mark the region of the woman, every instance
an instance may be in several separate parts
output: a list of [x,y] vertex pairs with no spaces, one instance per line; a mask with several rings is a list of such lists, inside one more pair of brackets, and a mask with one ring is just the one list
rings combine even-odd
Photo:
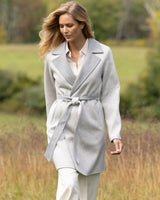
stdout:
[[57,200],[95,200],[97,192],[99,180],[99,174],[104,170],[105,160],[105,148],[106,144],[105,129],[105,121],[107,125],[110,141],[114,142],[116,150],[110,153],[119,154],[122,150],[122,146],[120,134],[121,122],[119,111],[119,101],[120,87],[119,82],[110,48],[100,43],[94,39],[94,35],[91,29],[91,25],[89,19],[85,10],[82,6],[75,2],[71,1],[61,5],[60,8],[53,12],[45,19],[42,30],[40,33],[41,40],[40,47],[40,54],[45,56],[45,70],[44,74],[45,94],[47,117],[47,124],[48,146],[45,155],[48,161],[53,160],[58,171],[58,177]]

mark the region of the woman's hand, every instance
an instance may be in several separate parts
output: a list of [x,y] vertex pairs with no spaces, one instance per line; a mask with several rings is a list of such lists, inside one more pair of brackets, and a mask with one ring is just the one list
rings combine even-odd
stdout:
[[114,139],[113,142],[115,146],[116,150],[115,151],[111,151],[112,156],[113,155],[120,154],[122,151],[123,145],[120,139]]

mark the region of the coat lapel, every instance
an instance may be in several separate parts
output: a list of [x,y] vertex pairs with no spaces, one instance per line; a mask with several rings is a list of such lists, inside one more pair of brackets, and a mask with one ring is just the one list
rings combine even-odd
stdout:
[[101,60],[100,58],[95,55],[98,54],[102,54],[103,52],[103,51],[99,43],[95,39],[91,38],[89,40],[89,45],[87,54],[82,67],[80,72],[75,81],[72,88],[71,95],[72,96],[75,92],[83,83],[92,72],[97,66]]
[[71,68],[67,60],[65,50],[65,42],[63,42],[59,47],[52,52],[52,54],[56,56],[56,57],[53,61],[53,62],[55,66],[58,70],[63,76],[67,82],[71,84],[73,87],[73,83],[75,82],[76,77],[73,73]]
[[52,52],[53,55],[57,57],[53,59],[53,62],[55,66],[63,76],[67,82],[71,84],[72,86],[72,90],[70,95],[72,96],[78,89],[92,72],[97,66],[99,64],[101,60],[100,58],[95,55],[104,53],[99,43],[94,39],[93,38],[89,38],[89,42],[88,51],[82,67],[80,72],[78,76],[77,77],[74,75],[72,70],[67,59],[65,49],[65,42],[64,42],[54,50]]

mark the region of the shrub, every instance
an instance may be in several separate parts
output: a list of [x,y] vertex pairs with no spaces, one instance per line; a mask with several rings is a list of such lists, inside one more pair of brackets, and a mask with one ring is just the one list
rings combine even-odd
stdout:
[[35,114],[40,114],[45,113],[45,106],[44,93],[42,85],[37,85],[31,87],[25,88],[21,91],[17,93],[11,98],[8,99],[1,104],[1,109],[6,110],[4,111],[18,112],[30,114],[34,113]]
[[29,88],[25,88],[20,94],[18,98],[21,102],[22,104],[22,108],[24,108],[30,112],[34,111],[35,112],[40,113],[44,113],[45,111],[45,106],[44,93],[42,85],[37,85]]
[[33,86],[38,84],[42,81],[38,79],[36,80],[34,80],[25,75],[26,74],[20,73],[16,74],[12,72],[5,70],[0,70],[0,92],[0,101],[2,101],[8,98],[9,98],[14,95],[18,92],[25,88]]
[[126,93],[122,98],[123,102],[121,104],[121,112],[125,114],[127,110],[133,118],[141,117],[142,118],[155,118],[160,119],[160,113],[159,109],[160,105],[160,58],[160,43],[155,50],[149,52],[148,57],[148,67],[146,71],[141,73],[138,83],[129,85],[128,89]]
[[5,100],[3,99],[8,98],[14,93],[15,89],[14,84],[15,86],[15,77],[11,72],[5,71],[0,70],[0,92],[1,90],[0,95],[0,101]]
[[38,113],[43,113],[45,112],[45,108],[44,93],[42,84],[40,79],[35,80],[30,78],[24,74],[20,73],[16,74],[9,72],[5,70],[1,70],[0,73],[0,81],[1,79],[0,86],[0,108],[4,110],[18,112],[24,112],[31,113],[32,111]]

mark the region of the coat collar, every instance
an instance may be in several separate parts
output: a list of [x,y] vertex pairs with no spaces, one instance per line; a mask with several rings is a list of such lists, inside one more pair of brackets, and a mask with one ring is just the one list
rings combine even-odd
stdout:
[[[93,54],[96,53],[101,53],[99,54],[103,53],[103,51],[99,43],[99,42],[92,38],[88,38],[89,43],[88,52],[93,53]],[[65,42],[61,43],[58,47],[53,50],[52,49],[52,54],[55,55],[60,55],[65,53]]]
[[78,89],[81,85],[87,78],[97,66],[101,60],[100,58],[95,55],[104,53],[99,42],[92,38],[89,38],[89,42],[88,51],[81,69],[77,77],[73,74],[71,67],[70,67],[66,57],[65,46],[65,42],[64,42],[55,49],[52,52],[53,55],[57,55],[53,62],[55,66],[60,72],[66,80],[68,82],[72,85],[72,90],[70,95],[72,96]]

